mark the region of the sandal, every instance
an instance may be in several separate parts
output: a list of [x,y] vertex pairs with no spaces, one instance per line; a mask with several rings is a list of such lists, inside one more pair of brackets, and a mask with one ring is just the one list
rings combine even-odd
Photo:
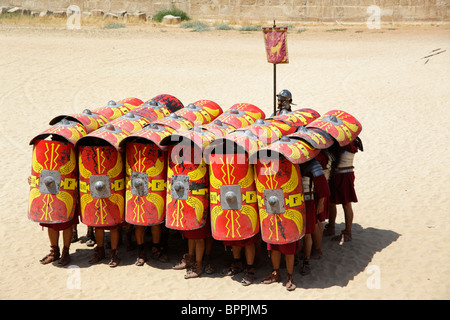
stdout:
[[120,260],[117,254],[117,249],[112,249],[111,252],[111,257],[109,262],[108,265],[113,268],[114,267],[118,266],[120,262]]
[[227,268],[223,269],[222,274],[222,275],[227,276],[233,276],[243,271],[243,267],[241,262],[239,261],[234,261],[229,268]]
[[70,258],[69,251],[69,247],[65,247],[64,245],[62,252],[61,258],[58,262],[59,265],[64,266],[70,263],[71,259]]
[[137,261],[136,259],[135,265],[138,266],[143,266],[147,260],[146,254],[144,249],[141,249],[138,254]]
[[262,282],[262,283],[266,284],[270,284],[275,282],[279,282],[281,279],[281,277],[278,269],[274,269],[271,274],[263,279]]
[[296,289],[296,286],[294,282],[293,274],[287,274],[286,288],[288,291],[292,291]]
[[74,230],[73,231],[72,237],[71,239],[71,243],[77,242],[79,240],[78,235],[78,233],[76,229]]
[[204,260],[205,267],[204,269],[206,274],[213,274],[215,272],[215,268],[211,265],[210,260],[211,260],[209,255],[205,255]]
[[351,231],[343,230],[342,230],[340,235],[338,236],[333,237],[331,240],[336,241],[340,241],[345,242],[352,241],[352,236]]
[[40,263],[45,265],[57,260],[60,258],[60,254],[59,247],[57,246],[51,246],[51,248],[50,253],[40,260]]
[[94,248],[94,254],[92,258],[88,261],[92,264],[95,264],[99,262],[105,258],[105,251],[103,246],[100,247],[98,246]]
[[334,236],[335,234],[335,229],[334,227],[330,227],[330,226],[328,223],[324,228],[323,232],[323,236]]
[[152,248],[152,250],[151,255],[152,259],[157,260],[161,262],[168,262],[168,258],[163,252],[159,244],[154,244]]
[[311,259],[319,260],[321,259],[323,254],[322,255],[322,250],[320,249],[316,249],[312,248],[311,255]]
[[187,271],[187,272],[184,277],[185,279],[196,278],[200,276],[203,272],[203,268],[196,263]]
[[243,286],[247,286],[253,283],[255,279],[255,269],[253,268],[249,268],[251,269],[248,269],[244,277],[241,282],[241,283]]
[[190,256],[187,253],[183,255],[183,257],[180,262],[173,266],[172,269],[177,270],[189,269],[195,262],[194,258]]
[[300,270],[300,274],[303,276],[307,275],[311,273],[311,267],[308,260],[304,260],[303,264]]

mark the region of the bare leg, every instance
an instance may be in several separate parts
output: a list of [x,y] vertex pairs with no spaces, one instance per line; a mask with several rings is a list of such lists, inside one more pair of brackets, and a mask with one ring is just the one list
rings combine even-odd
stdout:
[[332,203],[329,203],[329,219],[328,223],[325,227],[325,231],[324,229],[323,234],[325,236],[333,236],[335,233],[335,224],[337,213],[337,209],[336,204]]
[[135,263],[138,266],[143,266],[146,260],[145,243],[144,245],[145,239],[145,227],[143,226],[136,226],[135,229],[135,234],[138,250],[138,255],[137,259]]
[[48,235],[51,249],[49,254],[48,254],[43,258],[40,261],[41,264],[47,264],[57,260],[60,258],[60,253],[58,244],[59,240],[59,231],[57,231],[51,228],[47,228],[48,230]]
[[117,250],[120,238],[120,234],[121,228],[115,228],[110,231],[111,243],[111,256],[109,264],[110,267],[116,267],[120,262],[120,260],[117,255]]

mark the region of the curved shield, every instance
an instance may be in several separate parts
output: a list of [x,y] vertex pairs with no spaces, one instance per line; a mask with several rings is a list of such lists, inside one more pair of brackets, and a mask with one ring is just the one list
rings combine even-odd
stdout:
[[51,224],[71,221],[74,216],[78,199],[78,175],[76,154],[74,145],[70,142],[59,139],[55,141],[48,140],[34,139],[32,167],[28,213],[28,218],[32,221]]
[[128,112],[124,115],[108,123],[108,125],[112,125],[116,128],[120,128],[121,129],[129,134],[136,132],[140,130],[150,123],[150,120],[142,116],[136,115],[132,111]]
[[222,123],[230,125],[236,129],[244,128],[254,123],[258,119],[265,119],[265,113],[259,108],[251,104],[247,103],[237,103],[239,104],[234,104],[231,108],[224,113],[215,119],[220,120]]
[[194,123],[192,121],[185,118],[176,114],[177,113],[171,113],[170,115],[158,120],[153,122],[155,124],[169,127],[178,131],[188,130],[194,127]]
[[[126,148],[126,214],[125,218],[126,222],[134,225],[149,226],[163,223],[165,216],[166,194],[167,162],[167,151],[163,151],[154,143],[147,141],[144,143],[132,141],[127,143]],[[140,139],[137,141],[144,141]]]
[[193,150],[199,147],[186,140],[187,143],[169,144],[168,162],[167,185],[166,227],[171,229],[180,230],[192,230],[201,228],[205,225],[209,211],[209,181],[208,168],[203,160],[198,164],[194,159],[196,154],[201,154],[201,150]]
[[186,107],[175,112],[177,115],[185,118],[191,121],[196,125],[200,125],[204,124],[209,123],[218,117],[223,112],[220,106],[216,103],[210,100],[200,100],[186,106]]
[[32,169],[31,175],[29,204],[28,211],[28,217],[31,221],[46,223],[61,223],[70,221],[74,216],[78,199],[78,171],[75,144],[78,140],[86,134],[85,128],[79,123],[64,119],[59,122],[35,137],[30,142],[33,146]]
[[219,120],[217,120],[217,119],[212,122],[201,126],[201,129],[210,132],[216,136],[217,137],[222,137],[234,130],[236,129],[229,124],[223,123]]
[[295,133],[289,135],[288,137],[292,139],[302,139],[308,142],[313,147],[317,149],[326,149],[333,145],[334,141],[331,135],[330,135],[324,131],[319,130],[321,129],[313,128],[299,127]]
[[312,122],[307,125],[307,128],[316,128],[326,132],[332,136],[338,142],[340,146],[344,146],[348,144],[356,138],[362,130],[362,126],[360,122],[354,117],[348,113],[340,110],[331,110]]
[[225,154],[215,153],[210,155],[210,204],[212,235],[216,240],[241,240],[250,238],[259,232],[259,225],[257,200],[253,166],[244,158],[237,154]]
[[[185,107],[183,104],[180,100],[173,96],[168,94],[162,94],[158,95],[146,102],[154,101],[158,103],[158,106],[163,105],[163,108],[169,111],[169,113],[173,113]],[[162,107],[152,107],[155,109],[159,109]]]
[[32,139],[29,144],[33,144],[37,140],[41,140],[45,139],[50,136],[56,136],[63,140],[66,140],[72,144],[76,144],[78,140],[85,136],[87,133],[84,126],[79,123],[72,121],[67,120],[69,119],[62,119],[62,120],[43,132]]
[[288,113],[271,117],[270,119],[277,120],[281,121],[286,123],[297,127],[304,126],[310,123],[319,117],[320,115],[318,112],[312,109],[308,108],[303,108]]
[[320,150],[313,147],[310,144],[303,140],[296,139],[292,139],[287,136],[284,136],[279,140],[261,149],[256,153],[252,153],[250,156],[250,160],[252,163],[255,162],[257,157],[263,157],[267,159],[271,159],[276,160],[282,157],[286,158],[291,162],[295,164],[300,164],[310,160],[317,156],[320,152]]
[[[84,224],[94,227],[106,227],[115,226],[124,222],[125,182],[123,159],[123,153],[118,151],[115,147],[106,143],[102,145],[78,145],[78,151],[80,200],[81,220]],[[102,140],[96,140],[100,144]]]
[[147,101],[143,104],[131,110],[131,112],[137,115],[144,117],[152,122],[163,118],[167,116],[171,113],[176,111],[184,107],[180,100],[173,96],[165,94],[161,94]]
[[118,118],[122,116],[126,113],[135,108],[143,103],[140,99],[134,98],[128,98],[116,102],[112,100],[105,106],[92,110],[92,112],[103,116],[108,120],[108,122]]
[[101,115],[94,113],[88,109],[85,109],[82,113],[78,114],[66,115],[62,115],[58,116],[51,120],[49,124],[53,125],[59,122],[63,119],[66,119],[70,121],[74,121],[79,123],[83,125],[87,133],[89,133],[99,128],[108,122],[107,118]]
[[275,244],[286,244],[294,242],[302,238],[305,232],[305,207],[301,179],[300,167],[292,163],[282,156],[278,159],[267,159],[263,155],[257,159],[255,167],[257,192],[262,240],[268,243]]
[[162,146],[161,141],[168,136],[172,135],[172,134],[176,133],[176,130],[166,126],[155,124],[157,123],[150,123],[149,125],[144,127],[143,129],[138,131],[131,134],[127,137],[122,140],[119,144],[120,149],[124,148],[125,144],[130,141],[137,140],[141,140],[144,142],[151,142],[157,145],[161,149],[167,151],[167,146]]
[[281,121],[273,120],[267,120],[257,119],[255,123],[245,128],[246,130],[250,130],[253,133],[266,145],[271,143],[277,140],[283,136],[290,134],[295,132],[297,128],[294,126],[285,123]]

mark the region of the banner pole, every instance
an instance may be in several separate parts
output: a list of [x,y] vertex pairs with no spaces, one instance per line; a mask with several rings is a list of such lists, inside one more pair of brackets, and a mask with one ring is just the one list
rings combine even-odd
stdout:
[[[273,87],[273,91],[274,89],[273,96],[273,110],[274,108],[273,114],[276,115],[276,63],[273,63],[273,82],[274,80]],[[275,32],[276,25],[274,19],[273,24],[273,29]]]

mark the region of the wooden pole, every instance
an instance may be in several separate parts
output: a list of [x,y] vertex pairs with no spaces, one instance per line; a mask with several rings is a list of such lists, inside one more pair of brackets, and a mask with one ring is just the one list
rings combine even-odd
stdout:
[[[273,63],[273,91],[274,89],[273,96],[273,113],[275,116],[276,112],[276,63]],[[273,29],[275,32],[276,25],[274,20],[273,25]]]

